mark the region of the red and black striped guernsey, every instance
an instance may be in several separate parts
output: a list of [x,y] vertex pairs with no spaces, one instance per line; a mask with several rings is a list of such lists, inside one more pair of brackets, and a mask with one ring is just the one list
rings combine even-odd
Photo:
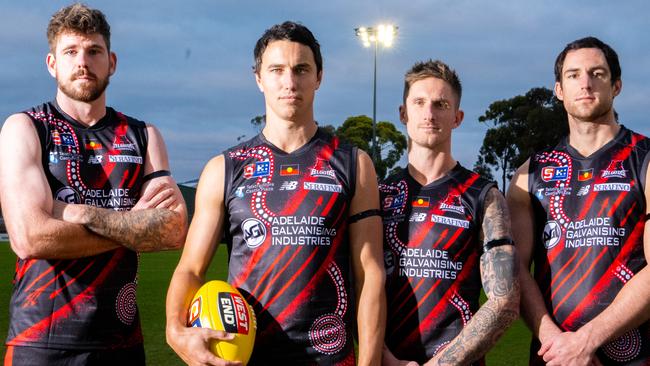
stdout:
[[287,154],[266,140],[262,134],[225,152],[225,203],[227,212],[226,239],[229,251],[229,282],[240,289],[257,314],[258,331],[250,364],[328,364],[353,365],[355,361],[352,337],[355,310],[350,281],[350,252],[347,221],[350,201],[354,195],[356,164],[356,150],[320,129],[309,142],[294,152]]
[[482,252],[482,246],[479,240],[485,195],[495,184],[457,164],[447,175],[425,186],[415,181],[405,168],[392,176],[379,186],[384,230],[384,258],[387,277],[386,285],[388,309],[386,336],[386,345],[398,359],[410,360],[425,363],[456,337],[478,309],[481,286],[479,259]]
[[[605,309],[614,299],[623,286],[646,265],[643,246],[643,236],[646,208],[644,185],[650,150],[650,139],[622,127],[614,139],[588,157],[583,157],[564,140],[554,147],[534,154],[530,160],[529,190],[535,214],[535,234],[534,251],[535,277],[545,301],[549,313],[562,330],[575,331]],[[602,347],[597,353],[603,364],[641,365],[650,362],[650,329],[647,322],[639,328],[632,330]],[[536,348],[530,355],[535,358]]]
[[[99,255],[71,260],[17,260],[13,292],[10,305],[10,323],[7,345],[81,350],[110,349],[132,347],[143,343],[136,300],[138,254],[122,247]],[[92,127],[82,125],[61,111],[54,101],[33,108],[25,112],[31,118],[38,133],[42,149],[42,164],[54,199],[70,203],[84,204],[117,210],[128,210],[135,205],[140,194],[147,143],[146,124],[108,108],[105,116]]]

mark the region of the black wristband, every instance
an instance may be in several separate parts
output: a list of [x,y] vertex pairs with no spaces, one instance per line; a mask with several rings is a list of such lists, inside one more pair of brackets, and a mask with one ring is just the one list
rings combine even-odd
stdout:
[[483,251],[486,252],[493,248],[505,245],[514,245],[513,239],[509,238],[503,238],[501,239],[497,239],[489,241],[483,245]]
[[146,176],[143,177],[143,183],[149,180],[160,177],[167,176],[171,176],[171,172],[168,170],[159,170],[146,175]]
[[363,211],[354,215],[350,216],[348,219],[349,224],[355,223],[356,222],[362,219],[372,216],[381,216],[381,213],[379,209],[368,209],[370,210]]

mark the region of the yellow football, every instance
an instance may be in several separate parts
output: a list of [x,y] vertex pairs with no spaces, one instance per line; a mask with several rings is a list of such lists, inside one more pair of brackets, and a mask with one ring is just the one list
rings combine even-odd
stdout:
[[249,360],[253,350],[257,326],[254,311],[248,304],[239,291],[224,281],[213,280],[206,283],[197,291],[191,303],[188,316],[188,326],[208,328],[225,331],[235,335],[234,339],[229,341],[213,341],[210,346],[211,350],[216,356],[226,360],[235,361],[240,361],[246,364]]

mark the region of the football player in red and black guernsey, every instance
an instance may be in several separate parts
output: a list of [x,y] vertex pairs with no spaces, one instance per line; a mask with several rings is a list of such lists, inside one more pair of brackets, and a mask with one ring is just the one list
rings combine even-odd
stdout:
[[[461,84],[456,72],[440,61],[417,62],[406,74],[403,101],[400,111],[400,119],[406,126],[409,142],[407,167],[388,178],[380,185],[381,205],[383,215],[387,300],[387,321],[384,356],[384,365],[420,364],[433,365],[482,364],[484,356],[510,324],[518,317],[519,291],[515,253],[510,231],[510,220],[504,197],[493,183],[462,167],[451,155],[451,131],[461,124],[464,114],[460,108]],[[481,285],[487,296],[487,302],[479,306]]]
[[647,205],[650,192],[647,179],[650,140],[629,130],[617,122],[612,100],[622,91],[621,70],[616,52],[597,38],[588,37],[569,43],[557,58],[555,66],[555,94],[563,103],[568,115],[569,135],[555,146],[536,153],[517,170],[508,193],[508,201],[513,213],[514,234],[523,266],[528,269],[534,260],[534,279],[527,270],[521,270],[522,296],[522,314],[534,336],[531,352],[531,364],[570,365],[606,364],[611,365],[646,365],[650,363],[650,270],[647,266],[650,250]]
[[380,365],[385,321],[384,274],[382,262],[381,226],[376,175],[368,154],[341,142],[318,127],[313,115],[313,100],[322,78],[322,61],[318,43],[308,28],[293,22],[286,22],[269,28],[258,41],[255,50],[255,77],[266,103],[266,124],[259,136],[227,150],[207,163],[198,183],[196,209],[182,256],[170,284],[167,303],[167,341],[183,360],[190,364],[222,365],[227,363],[208,352],[208,342],[212,339],[229,339],[230,335],[208,329],[188,328],[187,314],[192,296],[205,280],[205,272],[222,237],[229,249],[229,282],[239,288],[256,312],[258,329],[250,365],[311,365],[316,364],[355,365],[354,334],[358,330],[358,364],[363,365]]
[[11,116],[6,121],[0,134],[0,197],[12,248],[18,257],[10,308],[10,319],[5,365],[144,365],[144,351],[136,298],[138,275],[138,252],[177,248],[183,243],[186,226],[186,211],[183,199],[169,172],[167,153],[161,135],[155,127],[122,114],[105,105],[105,89],[116,67],[116,55],[110,51],[110,28],[101,12],[76,3],[55,13],[48,26],[49,53],[46,60],[48,70],[56,80],[58,87],[55,100]]

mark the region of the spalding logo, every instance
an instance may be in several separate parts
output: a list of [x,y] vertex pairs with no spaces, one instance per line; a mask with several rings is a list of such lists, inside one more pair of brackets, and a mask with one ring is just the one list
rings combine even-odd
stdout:
[[225,331],[229,333],[248,334],[249,332],[250,321],[245,303],[241,297],[235,293],[221,292],[218,295],[218,306],[221,319]]

